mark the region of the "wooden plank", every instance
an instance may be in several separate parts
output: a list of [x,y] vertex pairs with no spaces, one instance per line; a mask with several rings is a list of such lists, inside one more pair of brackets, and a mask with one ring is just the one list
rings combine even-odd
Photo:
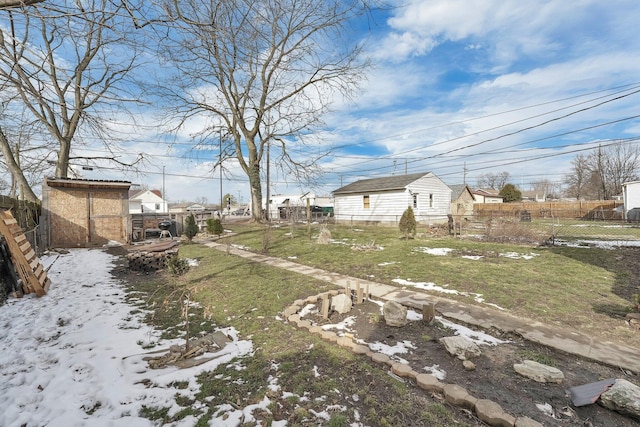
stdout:
[[[22,244],[18,244],[21,251],[26,257],[27,255],[27,253],[32,250],[31,246],[29,241],[25,239]],[[17,241],[16,239],[16,243],[18,243]]]
[[43,285],[47,278],[46,277],[38,278],[34,273],[34,271],[40,263],[30,245],[26,246],[27,254],[33,259],[28,260],[25,256],[23,249],[17,242],[16,237],[25,234],[20,230],[19,234],[13,233],[8,225],[15,221],[10,211],[0,211],[0,232],[5,238],[13,264],[18,272],[23,284],[23,290],[36,293],[37,296],[43,296],[46,292]]

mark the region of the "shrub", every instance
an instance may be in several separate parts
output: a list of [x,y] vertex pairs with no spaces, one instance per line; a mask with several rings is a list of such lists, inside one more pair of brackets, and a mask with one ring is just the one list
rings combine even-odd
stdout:
[[180,258],[176,253],[176,255],[168,257],[166,261],[166,268],[169,273],[175,276],[180,276],[186,273],[189,268],[189,264],[187,260],[183,258]]
[[185,234],[190,243],[191,242],[193,238],[198,232],[198,227],[195,221],[193,214],[190,214],[185,220]]
[[404,212],[400,220],[399,225],[400,230],[404,238],[412,238],[415,236],[417,227],[414,213],[410,205]]
[[220,219],[218,218],[209,218],[207,221],[207,231],[212,234],[218,235],[219,236],[222,234],[224,230]]

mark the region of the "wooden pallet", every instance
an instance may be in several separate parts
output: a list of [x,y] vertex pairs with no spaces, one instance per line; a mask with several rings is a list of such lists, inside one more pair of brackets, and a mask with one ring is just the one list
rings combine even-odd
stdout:
[[[0,210],[0,232],[4,237],[8,247],[12,262],[22,282],[22,292],[25,294],[30,293],[34,293],[38,296],[45,295],[49,288],[51,283],[43,267],[26,237],[10,211],[4,211]],[[18,292],[16,296],[22,296]]]

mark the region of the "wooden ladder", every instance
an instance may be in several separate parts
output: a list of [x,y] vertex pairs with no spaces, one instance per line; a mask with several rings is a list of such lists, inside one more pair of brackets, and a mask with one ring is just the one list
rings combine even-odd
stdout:
[[23,293],[34,293],[38,296],[45,295],[49,288],[51,283],[43,267],[26,237],[10,211],[4,211],[0,210],[0,232],[5,238],[13,264],[22,282],[22,289]]

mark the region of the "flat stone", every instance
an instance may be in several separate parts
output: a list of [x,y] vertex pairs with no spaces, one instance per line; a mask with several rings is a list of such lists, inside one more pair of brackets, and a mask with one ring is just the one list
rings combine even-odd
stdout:
[[378,352],[372,354],[371,358],[373,362],[380,363],[388,364],[392,361],[391,360],[387,355],[380,353],[376,353]]
[[448,384],[443,387],[443,391],[446,401],[456,406],[469,410],[473,410],[478,399],[472,396],[468,393],[466,389],[455,384]]
[[564,379],[564,374],[559,369],[526,359],[522,364],[514,364],[513,367],[515,371],[524,376],[538,382],[545,383],[562,383]]
[[463,336],[456,335],[456,336],[443,337],[439,340],[445,347],[446,350],[452,355],[461,360],[467,360],[474,357],[480,356],[481,352],[478,346],[471,340]]
[[433,375],[429,374],[421,373],[416,376],[416,383],[421,389],[429,391],[442,392],[445,384],[441,382]]
[[313,326],[309,329],[309,332],[319,334],[322,332],[322,327],[317,325]]
[[308,329],[310,329],[312,326],[311,322],[307,320],[299,320],[297,323],[298,327]]
[[338,337],[336,333],[332,331],[323,330],[321,333],[322,340],[323,339],[332,342],[337,342]]
[[283,315],[285,318],[289,318],[289,316],[290,316],[297,313],[298,311],[298,307],[296,306],[290,306],[284,309],[286,310],[283,311]]
[[391,367],[391,371],[395,374],[401,377],[415,379],[417,375],[417,373],[411,369],[412,368],[408,365],[400,363],[394,363]]
[[310,304],[314,304],[318,301],[318,297],[317,295],[315,296],[310,296],[305,299],[305,302]]
[[357,354],[367,354],[369,351],[369,347],[366,346],[361,344],[355,344],[353,348],[353,352]]
[[352,339],[349,337],[342,336],[337,339],[337,344],[343,347],[346,347],[351,349],[354,347],[354,343]]
[[328,295],[333,296],[335,296],[339,294],[341,292],[337,290],[332,290],[328,292]]
[[479,399],[475,405],[475,410],[479,419],[492,426],[505,427],[513,427],[516,420],[513,416],[505,412],[500,405],[493,401],[485,399]]
[[528,417],[518,417],[515,422],[515,423],[514,427],[544,427],[544,425]]
[[291,322],[297,323],[301,319],[300,315],[296,314],[293,314],[289,316],[288,315],[287,319],[290,323]]

